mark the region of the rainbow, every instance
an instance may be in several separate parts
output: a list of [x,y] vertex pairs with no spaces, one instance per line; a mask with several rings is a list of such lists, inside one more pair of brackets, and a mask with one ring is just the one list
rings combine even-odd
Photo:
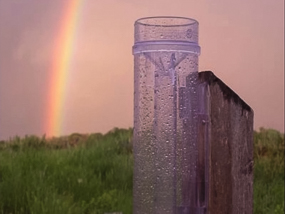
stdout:
[[73,52],[74,41],[76,36],[76,29],[78,24],[79,16],[84,0],[67,0],[69,1],[64,1],[66,5],[64,5],[64,11],[60,24],[58,33],[56,36],[54,49],[53,53],[52,66],[51,70],[49,83],[48,88],[48,96],[47,100],[48,102],[46,115],[47,119],[45,126],[45,132],[47,136],[57,136],[62,134],[62,129],[64,121],[64,116],[63,107],[65,103],[66,95],[67,83]]

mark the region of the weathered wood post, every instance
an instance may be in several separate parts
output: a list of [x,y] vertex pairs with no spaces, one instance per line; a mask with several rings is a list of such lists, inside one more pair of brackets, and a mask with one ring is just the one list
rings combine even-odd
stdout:
[[[202,149],[199,149],[199,158],[205,160],[207,186],[206,195],[208,203],[207,213],[216,214],[242,214],[246,213],[253,214],[253,110],[233,91],[210,71],[199,72],[200,92],[200,113],[203,123],[198,123],[198,143]],[[201,124],[205,124],[204,128]],[[206,148],[204,149],[203,144]]]

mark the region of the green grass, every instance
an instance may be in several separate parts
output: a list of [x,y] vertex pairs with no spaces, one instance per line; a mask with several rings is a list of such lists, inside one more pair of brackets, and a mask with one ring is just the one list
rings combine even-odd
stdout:
[[284,214],[284,135],[279,132],[275,130],[269,129],[265,129],[261,128],[259,132],[254,132],[254,162],[255,160],[254,169],[254,213],[269,214]]
[[[31,213],[36,214],[46,213],[55,214],[65,214],[101,213],[115,211],[121,211],[124,213],[132,213],[132,171],[133,159],[130,153],[131,144],[130,142],[131,130],[114,130],[104,136],[97,133],[84,138],[85,143],[81,145],[80,137],[85,137],[77,134],[59,139],[45,140],[32,136],[21,139],[17,137],[6,144],[2,146],[0,154],[0,214],[6,214],[10,213],[17,214]],[[65,144],[65,139],[75,138],[76,135],[78,139],[76,146],[72,147]]]
[[[132,129],[114,129],[105,135],[99,134],[84,135],[76,133],[58,138],[46,139],[45,137],[27,136],[23,138],[16,137],[6,142],[0,140],[0,214],[85,214],[101,214],[105,212],[111,212],[120,211],[126,214],[132,213],[132,175],[133,161],[131,135],[132,137]],[[275,130],[267,129],[262,129],[254,134],[254,160],[254,213],[259,214],[279,214],[284,213],[284,135]]]

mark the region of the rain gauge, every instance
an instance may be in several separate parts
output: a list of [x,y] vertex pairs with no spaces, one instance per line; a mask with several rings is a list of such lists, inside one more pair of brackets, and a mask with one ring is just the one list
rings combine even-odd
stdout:
[[198,81],[198,57],[200,53],[200,48],[198,44],[198,22],[194,19],[179,17],[150,17],[138,19],[135,23],[135,42],[133,48],[134,62],[134,165],[133,214],[206,214],[207,200],[207,177],[205,157],[205,146],[199,145],[198,136],[200,104],[199,97],[200,92]]

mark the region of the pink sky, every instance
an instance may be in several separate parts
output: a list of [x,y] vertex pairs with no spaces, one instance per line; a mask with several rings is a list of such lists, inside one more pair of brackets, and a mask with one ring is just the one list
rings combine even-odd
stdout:
[[[242,0],[238,1],[220,0],[181,0],[175,1],[171,0],[83,0],[83,7],[79,17],[74,50],[69,77],[66,98],[66,104],[62,113],[64,119],[62,135],[78,132],[83,133],[106,132],[114,127],[128,128],[133,126],[133,58],[131,50],[133,43],[133,25],[136,19],[143,17],[165,15],[190,17],[199,21],[199,34],[201,50],[201,55],[199,59],[199,71],[211,70],[252,107],[255,113],[255,130],[260,127],[273,128],[284,132],[284,0]],[[45,133],[46,111],[48,87],[48,79],[54,53],[53,45],[58,34],[58,25],[64,13],[64,0],[51,1],[41,0],[0,0],[0,140],[17,135],[35,134],[40,136]]]

